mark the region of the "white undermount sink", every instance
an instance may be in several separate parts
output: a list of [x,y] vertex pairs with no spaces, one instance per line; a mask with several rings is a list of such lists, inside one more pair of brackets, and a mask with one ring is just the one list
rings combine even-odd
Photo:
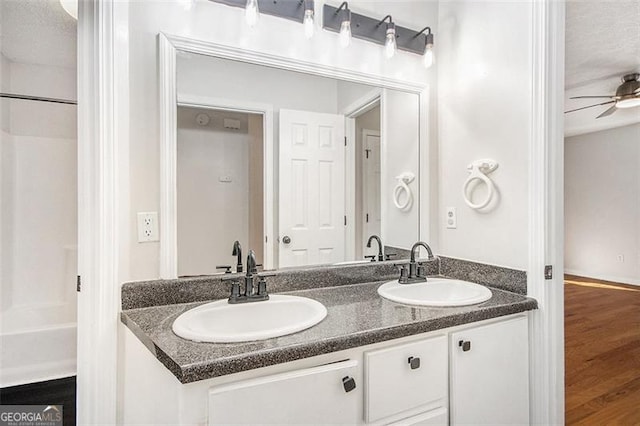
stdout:
[[395,302],[412,305],[441,307],[446,306],[461,306],[475,304],[483,302],[491,298],[492,294],[488,288],[477,284],[460,280],[440,278],[429,278],[427,282],[403,284],[400,284],[397,280],[388,282],[378,288],[378,295]]
[[172,328],[175,334],[183,338],[199,342],[228,343],[268,339],[294,333],[311,327],[317,324],[326,317],[327,311],[324,305],[312,299],[302,297],[285,295],[270,295],[270,300],[240,304],[230,304],[225,300],[221,300],[199,306],[180,315],[174,322]]

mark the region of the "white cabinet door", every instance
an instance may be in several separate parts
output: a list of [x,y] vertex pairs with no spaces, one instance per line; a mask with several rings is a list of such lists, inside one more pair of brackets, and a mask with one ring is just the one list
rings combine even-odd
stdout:
[[[360,398],[362,391],[358,368],[358,362],[353,359],[336,363],[223,385],[211,388],[209,392],[208,415],[208,425],[233,424],[293,424],[297,425],[308,424],[352,424],[361,423]],[[355,388],[349,387],[355,383]]]
[[365,353],[366,388],[365,399],[365,410],[367,422],[376,422],[411,410],[415,411],[421,408],[425,411],[434,405],[446,406],[448,369],[447,364],[447,339],[444,335]]
[[345,260],[345,177],[344,116],[283,109],[279,111],[280,116],[279,161],[279,267],[333,263]]
[[527,318],[523,316],[508,320],[452,333],[450,343],[451,369],[451,424],[495,425],[499,424],[522,425],[529,423],[529,396],[528,327]]

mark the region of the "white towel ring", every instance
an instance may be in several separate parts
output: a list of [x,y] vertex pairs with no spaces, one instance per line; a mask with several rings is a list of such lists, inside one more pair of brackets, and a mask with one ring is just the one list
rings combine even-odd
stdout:
[[[487,207],[491,202],[494,196],[495,188],[493,181],[486,175],[492,172],[498,167],[498,163],[492,160],[479,160],[469,165],[470,174],[463,186],[463,197],[466,204],[471,208],[477,210]],[[471,183],[476,180],[478,180],[485,183],[487,187],[487,194],[485,199],[478,203],[473,203],[471,200]]]
[[[395,206],[400,210],[404,211],[408,210],[412,207],[413,201],[413,195],[411,190],[408,184],[412,182],[415,178],[415,174],[409,172],[400,175],[396,177],[398,183],[395,187],[393,191],[393,201]],[[402,193],[406,194],[404,202],[401,202]]]

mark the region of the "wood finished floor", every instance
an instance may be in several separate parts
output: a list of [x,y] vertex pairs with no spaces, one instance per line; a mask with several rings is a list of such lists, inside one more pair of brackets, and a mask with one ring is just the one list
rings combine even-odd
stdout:
[[565,357],[566,425],[640,425],[640,287],[566,275],[565,280]]

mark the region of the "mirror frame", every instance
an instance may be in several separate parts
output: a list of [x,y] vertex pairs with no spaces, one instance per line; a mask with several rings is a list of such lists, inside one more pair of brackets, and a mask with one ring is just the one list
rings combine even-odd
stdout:
[[[192,106],[213,107],[209,104],[186,99],[181,102],[177,94],[177,52],[191,53],[259,65],[373,86],[372,88],[397,90],[419,95],[419,165],[417,182],[419,195],[418,212],[418,239],[429,240],[430,234],[430,176],[429,167],[431,163],[429,144],[429,86],[346,69],[327,66],[220,44],[162,33],[158,33],[159,59],[160,141],[160,279],[174,279],[178,277],[177,220],[177,112],[178,104]],[[273,183],[265,182],[265,234],[274,236],[273,199]],[[267,114],[274,114],[267,106],[256,105],[256,112],[265,114],[265,127],[268,123]],[[267,167],[273,168],[273,158],[266,158]],[[270,268],[265,263],[265,269]]]

